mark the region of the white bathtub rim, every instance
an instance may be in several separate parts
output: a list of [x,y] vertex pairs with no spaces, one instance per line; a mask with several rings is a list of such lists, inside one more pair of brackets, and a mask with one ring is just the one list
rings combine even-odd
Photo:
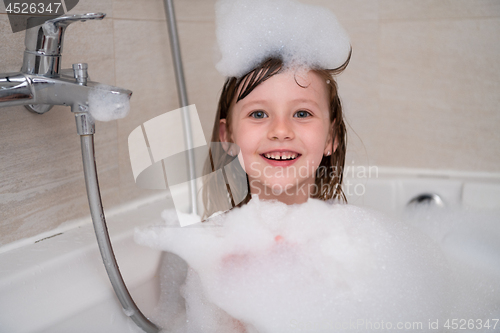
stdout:
[[371,165],[346,165],[345,168],[344,178],[353,178],[348,175],[352,172],[352,168],[354,168],[354,173],[376,169],[380,178],[399,178],[403,177],[412,178],[419,178],[423,177],[428,178],[458,179],[463,180],[490,181],[500,182],[500,172],[487,172],[467,171],[447,169],[435,169],[413,168],[405,168]]

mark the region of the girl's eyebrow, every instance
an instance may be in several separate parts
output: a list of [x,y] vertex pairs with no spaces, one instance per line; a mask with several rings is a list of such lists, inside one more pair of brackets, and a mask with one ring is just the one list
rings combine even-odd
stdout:
[[297,103],[310,103],[314,104],[319,107],[319,104],[315,101],[317,100],[310,99],[298,98],[300,99],[296,99],[292,100],[292,102]]
[[[299,99],[293,99],[289,102],[295,104],[302,103],[306,103],[304,104],[310,103],[314,104],[314,105],[319,107],[319,104],[313,99],[301,98],[297,98]],[[256,101],[251,101],[245,104],[245,107],[250,107],[254,105],[259,105],[268,104],[268,101],[266,100],[254,100]]]
[[265,100],[254,100],[256,101],[252,101],[245,103],[244,107],[245,106],[246,107],[251,106],[255,104],[258,105],[267,104],[267,101]]

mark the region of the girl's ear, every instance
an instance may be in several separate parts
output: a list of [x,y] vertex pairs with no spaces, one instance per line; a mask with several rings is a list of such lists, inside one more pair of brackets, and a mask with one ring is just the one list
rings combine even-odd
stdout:
[[227,152],[229,148],[229,146],[228,142],[230,142],[229,137],[229,132],[228,134],[226,123],[227,125],[226,119],[220,119],[219,126],[219,138],[221,142],[223,149]]
[[226,119],[220,119],[219,126],[219,137],[221,142],[227,142],[229,141],[227,137],[227,136]]
[[332,135],[334,135],[334,139],[333,150],[332,154],[337,150],[339,142],[338,144],[339,137],[335,130],[336,118],[332,123]]
[[[336,134],[334,129],[336,120],[334,120],[331,125],[327,139],[324,155],[328,156],[329,155],[333,154],[336,150],[338,146],[338,137]],[[333,147],[332,145],[332,140],[333,142]],[[333,148],[333,152],[331,149]]]

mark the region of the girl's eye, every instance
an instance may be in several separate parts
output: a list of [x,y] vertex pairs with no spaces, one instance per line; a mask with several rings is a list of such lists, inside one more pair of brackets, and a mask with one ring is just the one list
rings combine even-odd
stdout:
[[297,111],[294,116],[298,118],[305,118],[311,116],[311,115],[312,114],[307,111],[306,111],[300,110],[302,111]]
[[266,118],[267,116],[267,114],[263,111],[255,111],[251,113],[250,116],[254,118],[259,119]]

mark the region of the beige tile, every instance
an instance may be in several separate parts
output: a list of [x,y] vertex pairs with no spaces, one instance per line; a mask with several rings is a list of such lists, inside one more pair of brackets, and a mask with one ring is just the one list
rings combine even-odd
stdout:
[[[0,245],[22,238],[28,237],[53,229],[63,222],[88,215],[89,211],[84,181],[79,137],[76,132],[74,117],[68,107],[57,106],[44,115],[30,113],[22,107],[3,108],[0,116],[3,148],[0,154],[0,199],[1,222]],[[118,160],[116,123],[97,124],[96,145],[96,158],[104,208],[118,204]]]
[[[105,13],[108,18],[113,17],[113,7],[112,0],[80,0],[76,6],[66,14],[74,14],[95,13]],[[90,23],[88,21],[84,23]]]
[[167,31],[163,28],[165,22],[153,21],[115,20],[114,25],[115,60],[117,85],[125,87],[134,91],[132,102],[142,109],[131,113],[131,117],[136,117],[137,125],[148,119],[148,115],[157,115],[160,111],[155,109],[165,106],[169,107],[168,102],[176,99],[175,81],[174,77]]
[[0,242],[5,243],[52,229],[64,221],[87,214],[85,204],[85,187],[83,182],[79,140],[75,130],[74,117],[66,107],[57,107],[43,115],[32,114],[22,107],[3,108],[0,117],[0,130],[2,134],[2,146],[0,164],[0,192],[1,228],[7,232],[0,232]]
[[378,162],[387,165],[481,171],[499,171],[500,150],[495,142],[499,140],[500,116],[498,112],[500,84],[500,46],[496,42],[500,36],[500,21],[492,19],[425,22],[420,21],[398,22],[386,22],[381,24],[380,54],[380,115],[387,120],[387,126],[378,129],[378,135],[373,138],[380,145],[388,147],[386,151],[379,151]]
[[179,107],[167,32],[165,28],[165,23],[161,21],[115,20],[114,24],[115,32],[116,78],[117,85],[132,90],[131,109],[129,116],[118,122],[118,131],[121,187],[120,191],[122,200],[128,200],[153,194],[158,192],[148,190],[142,190],[136,187],[133,179],[128,152],[128,136],[132,130],[146,121],[154,117]]
[[305,1],[303,0],[299,2],[313,5],[317,5],[325,7],[330,9],[334,13],[341,23],[347,20],[369,20],[378,19],[378,1],[354,0],[309,0]]
[[[326,7],[330,9],[337,17],[340,21],[352,19],[378,19],[378,1],[352,0],[301,0],[300,2],[302,3]],[[180,21],[215,21],[215,6],[216,0],[191,0],[189,1],[174,1],[177,18]]]
[[[165,20],[165,9],[163,0],[144,0],[139,3],[133,0],[113,0],[114,18],[136,20]],[[215,21],[215,0],[196,0],[182,1],[173,1],[173,5],[175,13],[176,19],[178,22],[185,21]]]
[[215,6],[216,0],[192,0],[188,1],[178,0],[174,0],[174,6],[176,14],[176,17],[179,22],[184,21],[215,22]]
[[[138,21],[130,21],[120,20],[115,22],[116,31],[115,35],[117,56],[117,82],[121,85],[132,84],[126,87],[134,91],[132,107],[133,114],[126,119],[120,121],[120,153],[122,185],[121,191],[123,200],[128,200],[158,193],[157,191],[138,189],[134,184],[129,160],[127,139],[129,134],[135,127],[156,116],[179,107],[176,85],[167,30],[164,22]],[[213,22],[184,22],[180,21],[178,26],[189,104],[196,104],[206,137],[209,139],[213,124],[218,96],[224,80],[216,71],[212,56],[215,37],[215,30]],[[142,52],[138,52],[132,57],[125,52],[123,58],[121,50],[125,51],[130,43],[127,39],[141,42],[137,46]],[[155,31],[155,34],[148,34],[147,31]],[[149,38],[140,37],[142,33]]]
[[500,45],[495,42],[500,36],[500,20],[485,19],[483,20],[441,21],[431,23],[423,22],[411,22],[385,23],[381,25],[381,65],[385,71],[382,77],[381,96],[401,99],[405,100],[425,97],[443,102],[446,106],[457,99],[462,99],[466,92],[469,99],[462,101],[472,107],[487,103],[492,104],[498,101],[498,94],[491,94],[498,85]]
[[[468,110],[458,108],[453,114],[446,110],[434,109],[434,114],[430,116],[422,111],[426,106],[418,103],[410,104],[399,101],[382,102],[381,107],[389,110],[386,117],[387,121],[386,132],[376,136],[372,142],[378,158],[378,164],[402,167],[436,169],[495,172],[499,172],[500,150],[492,142],[499,140],[498,135],[494,132],[500,121],[500,116],[494,115],[487,120],[478,122],[474,115],[468,114]],[[394,107],[404,111],[397,118],[392,111]]]
[[[378,5],[377,1],[354,0],[302,0],[299,2],[307,4],[321,6],[328,8],[335,14],[340,21],[354,19],[378,19]],[[178,0],[174,2],[176,14],[178,21],[215,21],[215,6],[216,0],[194,0],[186,1]]]
[[164,0],[144,0],[140,1],[132,0],[113,0],[113,17],[119,19],[142,20],[165,20]]
[[[62,137],[56,137],[48,136],[38,144],[32,144],[30,149],[37,152],[31,152],[23,147],[16,147],[19,152],[15,154],[16,158],[9,163],[2,163],[2,192],[0,206],[2,213],[0,244],[6,243],[48,231],[69,220],[89,215],[89,210],[83,175],[79,139],[75,133],[74,126],[70,126],[72,135],[66,135],[65,144],[61,144]],[[97,138],[96,148],[98,169],[103,203],[106,208],[117,204],[117,170],[112,170],[101,157],[106,155],[100,143],[101,139]],[[51,147],[54,151],[50,153],[46,147]],[[70,123],[65,125],[74,125],[72,118]],[[33,140],[39,139],[36,135]]]
[[14,33],[12,31],[7,15],[1,14],[0,15],[0,73],[17,72],[21,69],[23,60],[23,53],[25,49],[24,41],[25,39],[25,31]]
[[215,68],[214,56],[215,36],[215,26],[213,22],[179,22],[179,35],[184,65],[189,104],[196,104],[207,142],[211,139],[211,134],[214,122],[219,97],[225,79]]
[[473,18],[496,17],[500,17],[500,2],[496,0],[458,0],[448,1],[426,0],[379,0],[380,12],[380,19],[387,20],[414,20],[458,18]]
[[372,136],[374,127],[380,126],[381,120],[378,116],[378,110],[379,106],[378,99],[379,70],[378,63],[378,42],[379,26],[377,20],[347,20],[345,27],[351,37],[352,53],[351,60],[345,71],[338,77],[339,95],[342,102],[348,134],[348,156],[346,160],[357,165],[366,165],[370,163],[370,156],[366,146],[368,138]]
[[76,22],[68,27],[65,36],[62,55],[62,68],[71,68],[72,64],[80,62],[87,63],[89,67],[88,72],[91,80],[102,83],[111,85],[115,85],[115,74],[114,57],[115,55],[113,33],[113,20],[105,18],[104,20],[96,21]]

